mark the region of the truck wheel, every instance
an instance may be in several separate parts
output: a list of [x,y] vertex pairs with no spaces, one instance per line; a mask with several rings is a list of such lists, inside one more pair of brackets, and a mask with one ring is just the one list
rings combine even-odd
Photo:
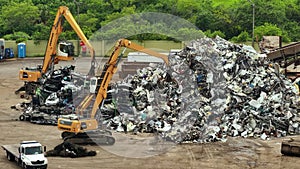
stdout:
[[21,99],[25,98],[25,95],[24,94],[20,94],[20,98],[23,98]]
[[113,145],[115,143],[115,139],[112,137],[108,137],[107,140],[107,145]]
[[26,164],[22,162],[22,167],[23,169],[27,169],[27,165]]
[[11,153],[7,152],[7,159],[10,161],[14,161],[14,157]]
[[24,115],[20,115],[19,118],[20,121],[25,121],[26,117]]

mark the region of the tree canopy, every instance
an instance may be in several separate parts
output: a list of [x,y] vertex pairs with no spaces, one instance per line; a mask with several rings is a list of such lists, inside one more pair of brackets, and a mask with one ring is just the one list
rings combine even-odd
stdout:
[[[88,38],[95,36],[104,38],[117,37],[128,35],[126,38],[141,40],[157,39],[178,40],[181,38],[195,38],[203,33],[210,37],[217,35],[224,37],[225,39],[237,41],[248,40],[253,31],[252,28],[253,8],[254,8],[255,26],[254,32],[257,39],[264,35],[274,35],[283,36],[284,41],[300,41],[300,0],[192,0],[155,0],[151,1],[143,0],[75,0],[71,1],[61,0],[54,0],[50,1],[44,0],[0,0],[0,36],[10,39],[22,39],[47,40],[49,36],[49,32],[59,6],[67,6]],[[60,38],[71,39],[76,39],[76,35],[69,25],[65,22],[64,29],[65,31]],[[170,22],[168,18],[162,17],[166,15],[173,16],[186,20],[189,24],[183,23],[179,24]],[[153,13],[153,15],[144,16],[143,13]],[[116,21],[122,22],[118,24],[114,23]],[[177,19],[172,21],[177,23]],[[193,29],[190,25],[194,25]]]

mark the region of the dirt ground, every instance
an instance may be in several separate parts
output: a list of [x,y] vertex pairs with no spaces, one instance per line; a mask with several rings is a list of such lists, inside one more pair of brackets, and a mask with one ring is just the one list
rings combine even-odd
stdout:
[[[85,169],[106,168],[143,168],[148,169],[159,168],[163,169],[168,168],[234,168],[271,168],[275,169],[284,168],[299,168],[300,164],[300,157],[281,156],[280,149],[282,140],[288,138],[273,138],[269,141],[265,141],[258,139],[230,138],[224,143],[220,142],[205,144],[161,145],[154,147],[149,139],[128,134],[112,133],[116,138],[116,142],[114,146],[86,146],[87,149],[97,151],[97,157],[74,158],[48,157],[48,169],[66,169],[81,168]],[[18,72],[20,68],[27,66],[34,66],[42,63],[41,59],[19,59],[15,61],[0,62],[0,92],[1,96],[0,113],[0,145],[18,143],[23,140],[37,140],[47,147],[48,151],[62,142],[60,136],[61,132],[54,126],[37,125],[26,122],[17,121],[20,112],[10,109],[11,106],[23,101],[19,96],[14,94],[14,91],[20,87],[22,83],[18,78]],[[72,64],[76,66],[76,70],[83,73],[88,71],[89,63],[89,59],[85,58],[69,62],[60,63],[60,65]],[[4,150],[0,150],[0,169],[14,169],[19,168],[15,163],[9,162],[6,158]],[[300,138],[300,136],[294,136],[293,137]]]

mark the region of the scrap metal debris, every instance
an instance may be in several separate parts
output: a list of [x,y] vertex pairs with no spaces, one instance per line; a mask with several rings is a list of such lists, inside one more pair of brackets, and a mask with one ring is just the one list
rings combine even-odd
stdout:
[[122,81],[113,84],[113,102],[105,104],[102,108],[103,122],[108,127],[115,130],[135,133],[140,132],[154,132],[158,133],[167,140],[178,142],[199,142],[226,141],[227,136],[235,136],[259,138],[266,140],[272,137],[283,137],[289,134],[299,134],[299,119],[297,100],[297,92],[291,81],[277,71],[265,56],[257,53],[247,46],[233,44],[217,36],[215,39],[205,38],[193,41],[181,51],[169,57],[170,63],[168,69],[163,65],[157,64],[138,70],[135,75],[129,76]]
[[[300,133],[298,106],[298,95],[293,83],[278,71],[276,67],[264,54],[259,54],[252,48],[248,46],[233,44],[219,37],[214,39],[204,38],[193,41],[182,50],[169,56],[169,66],[159,64],[150,64],[147,68],[138,69],[136,74],[127,76],[124,80],[111,84],[111,88],[108,92],[108,97],[101,107],[100,124],[116,131],[137,133],[144,132],[158,133],[163,139],[177,142],[195,142],[202,143],[216,141],[225,141],[228,136],[236,137],[270,139],[270,137],[283,137],[287,135]],[[30,104],[21,105],[12,108],[23,107],[24,113],[20,116],[20,120],[28,119],[32,122],[46,124],[56,124],[59,115],[74,113],[75,102],[74,93],[81,90],[84,83],[84,77],[79,76],[78,80],[70,81],[73,77],[68,69],[62,69],[53,72],[50,76],[46,76],[44,83],[38,89]]]
[[90,151],[83,147],[75,144],[69,143],[68,141],[64,141],[64,142],[58,145],[52,150],[47,151],[45,155],[46,156],[48,157],[51,156],[70,157],[73,158],[81,157],[92,156],[96,156],[96,151],[94,151],[90,150]]
[[33,123],[42,124],[50,124],[54,125],[57,124],[57,120],[61,115],[74,113],[76,103],[74,98],[80,98],[80,93],[84,88],[84,84],[85,76],[79,74],[74,72],[73,71],[75,67],[71,65],[52,71],[47,72],[42,78],[35,92],[31,97],[32,99],[27,102],[23,102],[11,107],[12,109],[21,110],[22,114],[18,117],[20,121],[29,121]]

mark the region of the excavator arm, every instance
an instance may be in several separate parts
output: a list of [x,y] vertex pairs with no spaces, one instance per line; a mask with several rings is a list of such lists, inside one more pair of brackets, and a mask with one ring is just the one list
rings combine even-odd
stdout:
[[91,114],[91,118],[94,118],[96,114],[97,110],[102,102],[107,96],[107,89],[110,82],[114,74],[116,73],[118,64],[120,60],[122,57],[122,55],[119,55],[122,47],[130,48],[131,49],[145,53],[162,59],[168,66],[168,56],[156,52],[145,48],[126,39],[120,39],[116,44],[113,52],[110,58],[104,67],[103,72],[102,70],[101,80],[103,77],[103,79],[99,87],[95,101],[93,107]]
[[72,58],[57,55],[56,47],[57,47],[58,38],[62,32],[62,26],[65,18],[68,22],[72,28],[89,49],[92,58],[91,69],[94,69],[95,65],[95,51],[91,44],[89,42],[79,26],[71,13],[68,8],[68,7],[64,6],[60,6],[56,15],[56,17],[54,21],[50,35],[46,52],[44,59],[42,70],[42,74],[43,73],[47,72],[50,66],[52,67],[54,63],[55,64],[59,62],[57,61],[64,60],[71,60]]
[[95,68],[95,51],[91,44],[89,42],[79,26],[69,10],[68,7],[64,6],[60,6],[58,9],[54,22],[52,26],[44,58],[43,63],[41,68],[35,69],[25,69],[20,70],[19,74],[19,78],[22,80],[29,82],[37,82],[40,77],[44,74],[50,70],[54,69],[54,64],[56,64],[60,61],[72,60],[73,58],[67,54],[66,56],[62,56],[62,52],[59,50],[66,50],[64,49],[57,49],[58,41],[59,37],[63,30],[62,26],[65,20],[69,21],[68,22],[79,37],[85,44],[88,48],[90,52],[91,56],[91,67],[88,75],[94,76]]
[[[114,74],[116,73],[118,64],[124,53],[120,53],[122,47],[128,48],[148,54],[159,58],[163,59],[166,64],[169,65],[168,56],[156,52],[134,43],[126,39],[120,39],[115,45],[114,49],[109,59],[106,64],[105,64],[101,74],[97,79],[96,86],[97,84],[96,92],[96,96],[92,93],[86,96],[86,97],[76,109],[77,114],[82,114],[90,105],[94,97],[96,97],[93,105],[92,110],[88,119],[81,119],[71,120],[62,118],[58,119],[58,129],[71,133],[78,133],[86,131],[98,129],[98,123],[95,116],[99,107],[107,96],[107,92],[108,86]],[[82,126],[84,123],[84,127],[79,127]]]

